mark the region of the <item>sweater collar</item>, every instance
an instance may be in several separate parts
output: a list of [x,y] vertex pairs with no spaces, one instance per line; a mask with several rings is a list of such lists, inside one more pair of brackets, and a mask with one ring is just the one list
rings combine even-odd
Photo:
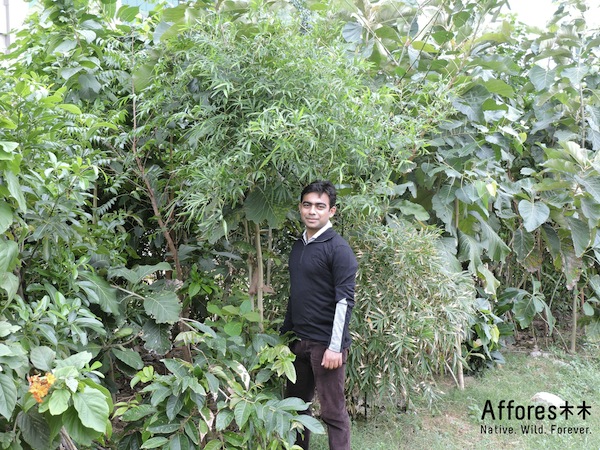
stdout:
[[324,226],[318,231],[309,239],[307,241],[307,234],[306,229],[304,232],[302,236],[302,238],[304,242],[304,244],[309,244],[314,241],[328,230],[332,228],[332,224],[329,220],[325,226]]

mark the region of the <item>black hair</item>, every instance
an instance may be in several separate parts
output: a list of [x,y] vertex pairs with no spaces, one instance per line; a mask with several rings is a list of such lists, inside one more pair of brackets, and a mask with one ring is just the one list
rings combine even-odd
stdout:
[[337,199],[336,189],[330,181],[326,180],[318,180],[312,182],[305,187],[302,191],[300,197],[300,202],[302,202],[303,197],[307,194],[315,192],[319,194],[327,194],[329,198],[330,208],[336,206],[336,197]]

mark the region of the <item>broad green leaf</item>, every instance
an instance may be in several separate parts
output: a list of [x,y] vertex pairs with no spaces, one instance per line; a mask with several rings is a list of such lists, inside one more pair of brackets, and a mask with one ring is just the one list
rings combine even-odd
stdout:
[[145,343],[144,347],[161,355],[163,355],[170,351],[172,347],[170,332],[172,325],[164,324],[159,324],[149,319],[144,325],[142,329],[143,331],[142,338]]
[[567,217],[567,221],[571,230],[571,233],[576,257],[581,257],[589,247],[591,238],[590,230],[586,222],[571,216],[572,217]]
[[543,91],[549,88],[554,82],[556,75],[556,70],[554,69],[546,70],[541,67],[537,65],[534,65],[529,72],[529,78],[530,80],[538,91]]
[[62,42],[59,45],[54,48],[53,53],[67,53],[72,50],[77,46],[77,41],[73,40],[66,40]]
[[180,428],[181,424],[179,423],[161,423],[155,422],[147,428],[151,433],[156,434],[171,434],[175,432]]
[[579,85],[583,79],[589,72],[588,66],[584,65],[577,65],[579,66],[566,68],[561,71],[561,76],[568,78],[571,83],[574,87],[579,87]]
[[12,377],[4,373],[0,373],[0,413],[6,420],[10,422],[17,400],[17,389]]
[[226,409],[222,409],[224,410],[219,411],[216,417],[215,427],[216,431],[221,431],[226,429],[230,424],[234,417],[233,411]]
[[521,200],[518,205],[518,209],[524,221],[524,227],[528,232],[532,232],[547,221],[549,217],[550,211],[547,205],[541,202],[533,202],[526,200]]
[[454,33],[450,31],[447,31],[442,29],[442,30],[432,33],[431,35],[436,42],[437,44],[441,45],[451,41],[454,37]]
[[124,5],[119,8],[117,13],[117,17],[124,22],[133,22],[133,21],[139,13],[139,6],[130,6]]
[[16,424],[25,442],[35,450],[43,450],[58,447],[58,441],[53,446],[50,437],[50,430],[48,424],[42,415],[37,412],[37,409],[33,408],[25,412],[21,411],[17,417]]
[[51,370],[56,357],[55,351],[48,347],[44,346],[38,346],[32,348],[30,352],[30,360],[34,367],[42,371],[49,371]]
[[483,83],[487,90],[491,93],[497,94],[503,97],[510,98],[514,98],[515,94],[513,87],[501,80],[497,79],[491,79]]
[[137,266],[132,269],[128,269],[124,267],[110,270],[109,273],[110,277],[121,277],[126,279],[130,284],[137,284],[159,271],[171,271],[172,269],[170,264],[166,262],[162,262],[154,265],[147,265]]
[[325,429],[319,420],[311,416],[303,414],[304,415],[299,415],[295,416],[293,420],[300,423],[307,429],[316,434],[325,434]]
[[375,34],[379,37],[385,39],[389,39],[393,41],[399,41],[399,36],[397,30],[392,27],[385,25],[380,27],[375,30]]
[[179,395],[174,394],[169,397],[166,404],[165,411],[167,416],[170,421],[174,420],[177,415],[182,409],[184,405],[183,398]]
[[110,411],[107,402],[107,400],[102,392],[85,385],[83,392],[77,392],[73,393],[73,404],[78,413],[79,418],[83,425],[87,427],[102,433],[106,432],[108,424]]
[[17,262],[17,258],[19,251],[17,243],[11,240],[3,239],[0,236],[0,273],[5,272],[10,272],[15,266]]
[[153,292],[146,295],[143,302],[146,313],[152,317],[157,323],[161,324],[165,323],[172,324],[178,321],[182,307],[175,292],[167,290],[161,290],[163,291]]
[[459,12],[452,15],[452,20],[454,24],[457,28],[460,28],[467,24],[470,18],[471,18],[471,14],[467,11],[463,10]]
[[160,385],[156,385],[155,389],[153,390],[150,402],[152,406],[157,406],[169,397],[172,393],[172,387],[168,386]]
[[305,402],[298,398],[291,397],[282,400],[277,403],[277,407],[282,409],[286,411],[306,411],[308,406]]
[[577,284],[583,271],[583,263],[582,259],[576,256],[573,246],[568,241],[561,239],[561,251],[560,268],[562,271],[566,278],[566,285],[567,289],[572,290]]
[[98,94],[102,88],[102,86],[99,82],[96,76],[88,73],[85,73],[78,76],[78,82],[80,85],[83,92],[87,95]]
[[71,113],[75,115],[81,115],[82,113],[80,109],[76,105],[70,104],[60,104],[56,106],[58,107],[56,108],[62,109]]
[[576,176],[575,178],[595,200],[598,203],[600,203],[600,178],[597,173],[591,172],[582,177],[583,176]]
[[240,429],[242,429],[248,420],[254,408],[252,404],[243,399],[241,399],[236,405],[234,409],[234,416],[237,424]]
[[247,219],[257,224],[261,224],[265,220],[271,228],[279,228],[285,220],[288,211],[288,207],[284,205],[278,205],[273,192],[266,192],[262,189],[257,187],[249,194],[244,203],[244,208]]
[[479,221],[481,228],[482,240],[482,244],[490,258],[495,261],[503,261],[511,252],[510,248],[508,247],[496,232],[490,225],[489,221],[481,217],[479,213],[473,213]]
[[593,316],[595,313],[595,311],[593,307],[590,303],[586,302],[584,302],[583,305],[583,311],[586,316]]
[[344,25],[342,31],[342,35],[345,40],[350,43],[362,43],[362,35],[363,29],[362,25],[357,22],[349,22]]
[[416,220],[421,221],[426,221],[430,218],[429,214],[422,205],[408,201],[408,200],[401,199],[400,201],[394,202],[394,206],[400,210],[404,216],[414,216]]
[[141,91],[147,87],[152,82],[153,69],[154,65],[146,64],[139,67],[134,71],[132,76],[133,82],[134,87],[136,91]]
[[60,69],[58,72],[62,78],[66,81],[68,80],[79,72],[83,70],[85,70],[80,66],[78,67],[68,67]]
[[0,117],[0,128],[11,129],[15,129],[18,127],[17,126],[10,118],[6,117]]
[[99,276],[90,272],[84,271],[80,271],[79,274],[83,281],[79,281],[78,285],[88,294],[88,300],[92,303],[98,304],[103,311],[115,315],[119,314],[119,304],[117,298],[117,290],[109,285],[107,281]]
[[133,408],[129,409],[123,414],[122,419],[127,422],[134,422],[156,412],[156,408],[150,405],[146,404],[141,405],[132,407]]
[[14,274],[9,272],[4,273],[0,274],[0,287],[6,291],[7,295],[8,301],[10,301],[14,298],[18,291],[19,285],[19,279]]
[[596,274],[595,274],[590,278],[589,282],[596,295],[600,298],[600,275]]
[[189,376],[190,372],[192,368],[191,364],[187,362],[180,359],[164,359],[162,362],[169,371],[174,374],[181,378]]
[[195,445],[187,435],[180,432],[175,434],[171,435],[169,445],[169,450],[195,450],[199,448],[197,444]]
[[585,333],[586,339],[589,339],[596,342],[600,341],[600,320],[592,320],[589,324],[585,326]]
[[78,369],[83,369],[91,360],[93,356],[90,352],[86,351],[82,351],[84,352],[77,353],[70,356],[65,359],[56,361],[56,368],[59,369],[59,368],[74,367]]
[[296,372],[294,367],[293,362],[287,359],[281,359],[274,362],[272,370],[275,370],[279,376],[284,375],[293,383],[297,382],[296,381]]
[[534,238],[532,234],[526,232],[521,228],[515,231],[513,238],[513,248],[517,256],[517,260],[521,262],[530,254],[534,247]]
[[13,172],[9,170],[4,170],[4,180],[12,197],[16,200],[20,211],[25,212],[27,211],[27,207],[22,188],[18,181],[17,176]]
[[550,253],[554,260],[559,256],[560,252],[560,240],[555,230],[550,225],[546,224],[541,227],[543,237],[546,244],[546,248]]
[[489,269],[483,265],[479,265],[477,268],[477,272],[479,277],[482,281],[484,286],[484,291],[488,294],[492,295],[496,295],[496,290],[499,286],[500,282]]
[[224,326],[224,330],[229,336],[233,336],[232,337],[241,335],[242,329],[242,323],[237,321],[231,321],[233,322],[229,322]]
[[475,273],[476,269],[481,263],[481,259],[484,249],[479,241],[475,238],[465,233],[459,232],[459,249],[458,258],[460,262],[468,261],[470,270]]
[[63,389],[59,389],[52,392],[49,401],[49,410],[50,414],[55,416],[64,413],[68,409],[69,405],[69,401],[71,397],[71,391]]
[[[0,147],[3,149],[0,153],[0,160],[11,161],[15,158],[14,150],[18,149],[19,144],[15,142],[9,141],[0,141]],[[4,128],[9,128],[5,126]],[[0,125],[2,125],[1,121]]]
[[165,437],[159,436],[161,437],[153,437],[145,441],[140,448],[143,449],[152,449],[161,447],[165,445],[170,441]]
[[221,441],[217,439],[214,439],[210,441],[203,447],[203,450],[219,450],[223,448],[222,445]]
[[416,50],[426,52],[431,54],[432,53],[438,53],[438,50],[432,45],[428,43],[421,41],[412,41],[411,44],[412,48]]
[[3,201],[0,201],[0,234],[3,234],[11,226],[13,222],[13,218],[12,209],[9,204]]
[[201,440],[200,436],[199,427],[196,427],[193,421],[186,421],[184,428],[185,432],[188,437],[196,446],[197,449]]
[[113,348],[112,352],[115,356],[118,359],[130,367],[140,371],[144,366],[144,364],[139,353],[131,349],[125,349]]
[[21,329],[21,327],[17,325],[12,324],[9,322],[5,320],[0,320],[0,338],[3,338],[10,335],[11,334],[15,333]]

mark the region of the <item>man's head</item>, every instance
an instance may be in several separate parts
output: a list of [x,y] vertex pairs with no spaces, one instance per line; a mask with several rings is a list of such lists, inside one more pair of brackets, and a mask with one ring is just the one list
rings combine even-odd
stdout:
[[310,237],[327,224],[329,220],[336,213],[336,191],[334,186],[328,181],[315,181],[306,186],[301,193],[299,208],[301,218],[306,227],[308,237]]

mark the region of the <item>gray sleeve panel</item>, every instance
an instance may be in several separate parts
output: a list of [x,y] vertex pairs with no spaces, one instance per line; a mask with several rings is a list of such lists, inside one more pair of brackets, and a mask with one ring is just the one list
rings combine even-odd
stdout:
[[337,302],[332,330],[332,335],[328,349],[337,352],[342,352],[342,341],[344,329],[345,325],[348,306],[347,300],[345,298]]

